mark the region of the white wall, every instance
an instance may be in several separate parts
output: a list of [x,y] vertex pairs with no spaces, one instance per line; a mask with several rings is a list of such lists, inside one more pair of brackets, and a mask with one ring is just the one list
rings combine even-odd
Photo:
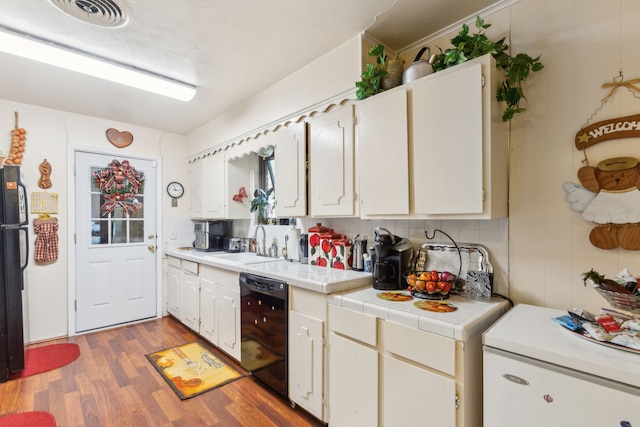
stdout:
[[[67,265],[69,257],[73,256],[73,247],[67,238],[69,227],[75,227],[67,221],[69,195],[67,191],[68,171],[71,166],[67,163],[68,147],[81,147],[111,153],[116,157],[137,154],[163,159],[164,177],[158,184],[164,187],[169,181],[176,180],[186,182],[185,145],[183,136],[167,133],[163,131],[28,105],[0,99],[0,127],[6,136],[0,139],[0,149],[5,155],[9,152],[10,132],[14,127],[14,112],[19,112],[19,125],[27,130],[26,152],[21,170],[30,200],[32,191],[44,191],[36,185],[40,177],[38,165],[46,158],[52,166],[51,179],[53,186],[45,191],[59,193],[59,212],[56,216],[59,221],[59,257],[56,262],[48,264],[35,264],[32,250],[26,272],[25,309],[27,314],[25,334],[29,343],[67,335],[68,301]],[[132,145],[123,149],[116,148],[107,141],[105,131],[110,128],[131,132],[135,136]],[[161,205],[167,217],[186,217],[189,213],[184,199],[177,208],[171,208],[169,198],[165,195]],[[36,238],[31,225],[29,241],[32,248]],[[159,231],[162,240],[165,234],[160,227]],[[30,221],[38,217],[34,214],[30,214]]]

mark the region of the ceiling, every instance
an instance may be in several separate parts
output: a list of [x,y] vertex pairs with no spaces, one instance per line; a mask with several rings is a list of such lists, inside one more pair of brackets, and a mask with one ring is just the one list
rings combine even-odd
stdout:
[[120,28],[102,28],[64,13],[54,4],[64,4],[70,10],[106,0],[0,0],[0,26],[29,34],[118,62],[124,63],[197,86],[197,93],[191,101],[185,103],[13,56],[0,53],[0,99],[30,104],[164,130],[180,134],[187,134],[241,101],[261,91],[365,30],[393,50],[399,50],[493,4],[498,0],[234,0],[107,0],[123,6],[132,21]]

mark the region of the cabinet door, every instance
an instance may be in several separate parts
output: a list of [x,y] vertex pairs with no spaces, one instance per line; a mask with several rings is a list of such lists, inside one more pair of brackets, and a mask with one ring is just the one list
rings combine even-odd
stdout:
[[[332,427],[378,426],[378,355],[377,351],[330,332],[329,339],[329,424]],[[402,406],[409,404],[409,396],[403,393],[407,399]],[[391,425],[402,425],[393,423]]]
[[324,383],[323,378],[324,348],[323,344],[324,340],[324,323],[320,320],[304,315],[295,311],[289,311],[289,398],[317,418],[322,420],[324,416],[323,411],[323,397]]
[[217,310],[216,306],[217,294],[217,285],[211,281],[201,278],[200,281],[201,288],[200,293],[200,334],[211,343],[217,346],[218,344],[217,319]]
[[383,356],[382,361],[381,411],[383,419],[382,426],[429,427],[456,426],[456,397],[455,382],[452,378],[443,376],[427,370],[387,356]]
[[240,314],[240,295],[239,291],[230,290],[219,285],[217,289],[219,293],[217,310],[218,318],[218,347],[239,361],[241,357]]
[[589,375],[564,368],[538,366],[489,352],[484,352],[484,425],[493,427],[508,426],[575,426],[590,427],[640,425],[640,412],[638,408],[640,390],[629,387],[625,391],[620,384],[598,378],[591,381]]
[[182,275],[182,282],[180,296],[180,319],[183,323],[194,331],[199,332],[199,290],[200,286],[198,277],[190,274],[184,273]]
[[402,87],[369,98],[357,104],[358,166],[360,177],[359,184],[360,216],[378,215],[409,214],[409,175],[408,152],[407,95],[406,89]]
[[201,185],[203,206],[203,217],[210,219],[225,218],[225,173],[224,154],[217,153],[202,160],[203,164],[202,179]]
[[275,141],[275,182],[276,212],[279,217],[294,217],[305,216],[307,212],[306,171],[306,127],[304,123],[299,123],[288,127],[279,129],[271,135]]
[[203,194],[203,165],[202,160],[197,160],[190,164],[189,171],[189,202],[190,218],[199,219],[203,218],[203,202],[202,198]]
[[227,160],[226,165],[226,170],[227,202],[226,204],[227,210],[225,218],[230,219],[250,219],[250,199],[244,199],[240,202],[232,200],[233,195],[238,194],[242,186],[248,194],[253,194],[251,191],[251,163],[254,156],[246,155],[244,156]]
[[413,86],[412,101],[412,183],[415,214],[481,214],[483,210],[483,122],[482,73],[481,64],[477,63],[444,74],[436,73],[431,77],[419,81]]
[[181,280],[181,271],[178,269],[172,267],[168,267],[167,272],[167,311],[176,318],[180,319],[180,302]]
[[310,120],[309,145],[309,193],[310,212],[312,216],[352,216],[356,214],[356,208],[354,188],[354,126],[353,105],[321,115]]

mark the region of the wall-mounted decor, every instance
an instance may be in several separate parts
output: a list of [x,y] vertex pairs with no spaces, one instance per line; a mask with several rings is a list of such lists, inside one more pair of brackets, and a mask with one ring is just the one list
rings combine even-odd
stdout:
[[133,136],[130,132],[126,131],[121,132],[113,128],[109,128],[106,132],[106,136],[108,141],[115,146],[119,148],[123,148],[128,146],[132,144],[133,140]]
[[18,166],[22,164],[25,148],[26,150],[26,129],[19,127],[18,120],[19,120],[19,116],[18,112],[15,112],[15,126],[11,133],[11,144],[9,153],[7,157],[4,162],[4,164],[9,165],[14,165]]
[[59,197],[58,193],[42,192],[31,192],[31,213],[46,215],[51,214],[58,214],[58,201]]
[[595,166],[590,166],[586,153],[587,148],[600,142],[616,139],[636,137],[640,137],[640,114],[605,120],[587,126],[588,122],[592,119],[618,88],[623,87],[632,92],[635,98],[640,91],[635,85],[640,79],[636,79],[625,82],[621,73],[613,82],[602,84],[603,88],[612,88],[608,96],[602,100],[601,105],[582,128],[575,135],[575,147],[584,153],[584,165],[578,171],[577,175],[581,185],[567,182],[562,185],[572,210],[582,213],[583,219],[598,224],[590,231],[589,238],[592,245],[598,248],[607,250],[619,248],[630,250],[640,250],[640,162],[634,157],[615,157],[602,160]]
[[138,211],[137,199],[134,196],[139,193],[142,188],[144,176],[139,172],[125,160],[121,162],[114,159],[107,167],[94,172],[94,180],[100,191],[104,202],[100,208],[100,212],[104,215],[111,213],[118,205],[122,206],[128,214],[132,214]]
[[238,203],[243,203],[243,199],[248,197],[245,187],[240,187],[238,193],[232,196],[233,201],[240,202]]
[[43,189],[48,189],[52,187],[52,183],[50,178],[52,170],[51,164],[45,158],[39,166],[39,171],[41,175],[38,181],[38,186]]

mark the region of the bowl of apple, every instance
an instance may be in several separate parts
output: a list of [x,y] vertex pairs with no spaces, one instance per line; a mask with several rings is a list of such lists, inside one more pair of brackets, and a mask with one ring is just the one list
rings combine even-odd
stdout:
[[419,271],[411,272],[405,276],[408,288],[412,295],[418,298],[436,300],[443,300],[449,298],[450,292],[454,281],[456,277],[453,273],[446,271],[439,271],[434,270],[430,271]]

